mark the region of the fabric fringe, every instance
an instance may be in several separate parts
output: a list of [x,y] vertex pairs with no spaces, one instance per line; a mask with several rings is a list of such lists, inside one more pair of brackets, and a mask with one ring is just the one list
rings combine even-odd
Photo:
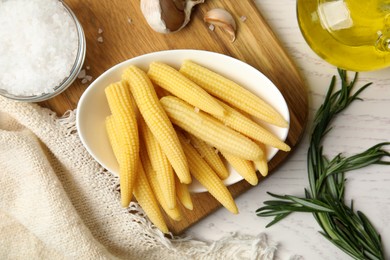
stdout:
[[262,233],[255,237],[251,236],[241,235],[235,232],[217,241],[209,243],[189,239],[187,242],[194,250],[188,254],[199,257],[199,253],[201,255],[199,259],[209,259],[217,256],[224,255],[230,259],[245,259],[260,260],[273,259],[275,253],[277,249],[277,244],[268,241],[265,233]]
[[77,111],[76,109],[74,110],[67,110],[63,115],[63,116],[58,118],[57,121],[58,123],[64,127],[65,130],[66,128],[66,136],[69,136],[73,134],[77,134],[77,130],[76,119]]

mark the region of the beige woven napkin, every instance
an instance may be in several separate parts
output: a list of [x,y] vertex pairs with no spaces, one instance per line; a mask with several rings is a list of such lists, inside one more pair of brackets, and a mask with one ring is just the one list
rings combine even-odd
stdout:
[[273,259],[276,249],[275,244],[268,242],[265,233],[255,237],[240,235],[235,235],[210,243],[194,240],[184,237],[166,237],[151,224],[137,203],[132,203],[128,209],[122,209],[119,202],[118,179],[93,160],[81,144],[75,126],[75,111],[70,111],[60,118],[51,111],[34,104],[17,102],[0,97],[0,259]]

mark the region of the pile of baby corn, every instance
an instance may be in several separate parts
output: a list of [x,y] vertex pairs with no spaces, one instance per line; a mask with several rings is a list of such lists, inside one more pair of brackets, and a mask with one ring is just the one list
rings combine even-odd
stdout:
[[264,177],[268,172],[267,157],[265,153],[266,144],[284,151],[289,151],[290,147],[251,118],[250,116],[280,127],[288,127],[286,120],[268,104],[238,84],[196,63],[186,60],[178,70],[162,62],[152,62],[146,72],[135,66],[128,67],[122,74],[122,80],[106,87],[105,92],[111,113],[106,119],[106,128],[109,140],[118,163],[122,206],[127,208],[133,195],[155,226],[165,233],[169,232],[162,213],[161,208],[173,220],[179,221],[182,217],[177,203],[192,211],[193,206],[188,187],[194,177],[201,184],[226,208],[233,213],[238,214],[237,207],[229,191],[222,181],[229,175],[225,162],[229,163],[246,181],[255,186],[258,182],[256,168]]

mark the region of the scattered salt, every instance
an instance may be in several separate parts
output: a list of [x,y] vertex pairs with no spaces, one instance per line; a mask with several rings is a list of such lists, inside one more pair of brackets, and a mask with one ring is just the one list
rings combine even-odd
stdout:
[[90,70],[90,66],[86,66],[86,69],[89,70]]
[[103,32],[103,31],[100,27],[98,30],[98,34],[102,34]]
[[85,84],[89,81],[85,78],[83,78],[81,81],[82,84]]
[[243,23],[244,22],[247,20],[247,17],[245,16],[241,16],[240,19]]
[[132,24],[132,19],[130,18],[128,18],[127,21],[129,24]]
[[213,24],[210,24],[209,26],[209,30],[214,31],[215,27]]
[[103,43],[103,37],[101,36],[100,35],[97,39],[98,42]]
[[80,79],[85,78],[86,74],[86,73],[85,69],[84,69],[80,70],[80,71],[77,77],[78,78]]
[[195,113],[199,113],[200,109],[198,107],[194,107],[194,111]]
[[76,59],[78,47],[78,37],[76,24],[63,5],[61,1],[55,0],[13,0],[11,1],[0,1],[0,88],[11,94],[27,96],[53,92],[55,88],[69,75]]

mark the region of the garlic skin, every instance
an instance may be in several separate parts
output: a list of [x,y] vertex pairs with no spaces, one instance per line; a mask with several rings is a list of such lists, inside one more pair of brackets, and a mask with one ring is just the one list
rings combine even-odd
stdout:
[[204,16],[204,21],[207,23],[217,26],[221,28],[229,34],[231,38],[231,42],[234,42],[236,38],[236,23],[233,17],[229,12],[224,9],[220,8],[214,8],[216,9],[209,10]]
[[204,3],[205,0],[141,0],[140,5],[141,11],[147,22],[152,29],[157,32],[165,34],[179,31],[187,25],[190,20],[191,16],[192,9],[195,5],[199,4]]

